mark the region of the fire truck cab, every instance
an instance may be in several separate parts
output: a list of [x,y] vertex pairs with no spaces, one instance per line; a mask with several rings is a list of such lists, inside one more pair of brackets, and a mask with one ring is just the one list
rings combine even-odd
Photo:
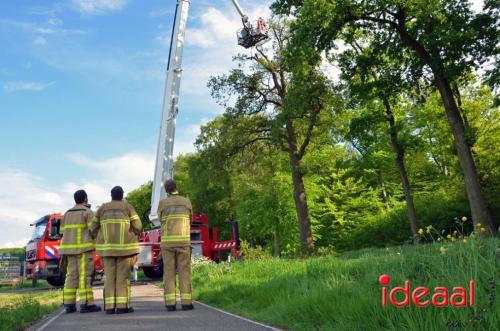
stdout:
[[[45,279],[51,286],[62,286],[66,277],[59,267],[61,257],[58,252],[61,240],[60,225],[63,215],[58,213],[44,216],[32,224],[34,228],[32,235],[26,246],[25,258],[26,264],[26,278],[31,280],[34,285],[38,279]],[[95,255],[94,262],[94,278],[98,279],[102,278],[103,270],[99,257]]]

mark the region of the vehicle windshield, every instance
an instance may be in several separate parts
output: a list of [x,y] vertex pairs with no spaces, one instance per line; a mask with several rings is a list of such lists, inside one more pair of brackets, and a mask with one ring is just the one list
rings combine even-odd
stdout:
[[47,221],[43,221],[41,222],[37,222],[35,226],[34,230],[31,237],[31,241],[35,240],[43,236],[45,230],[47,225]]

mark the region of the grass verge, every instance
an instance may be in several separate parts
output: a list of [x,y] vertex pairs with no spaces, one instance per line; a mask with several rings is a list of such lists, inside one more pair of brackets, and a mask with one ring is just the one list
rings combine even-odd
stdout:
[[33,286],[32,281],[28,279],[24,279],[23,283],[15,286],[14,287],[10,285],[1,285],[0,288],[0,292],[5,291],[14,291],[20,289],[27,289],[34,288],[32,289],[41,288],[50,288],[52,287],[47,281],[42,279],[38,280],[37,281],[35,286]]
[[[417,330],[438,331],[450,329],[469,330],[497,330],[500,323],[499,283],[500,238],[484,240],[472,240],[466,243],[460,242],[414,246],[395,247],[387,249],[366,249],[340,255],[300,260],[288,260],[272,259],[231,264],[202,264],[193,267],[193,277],[195,296],[198,300],[214,305],[234,313],[290,330]],[[409,307],[383,307],[381,301],[382,291],[378,279],[383,273],[391,276],[390,289],[396,286],[403,286],[405,280],[411,280],[411,291],[418,286],[424,286],[432,290],[437,286],[445,286],[451,293],[454,286],[467,287],[472,278],[476,284],[475,306],[471,307],[436,307],[432,306],[416,307],[411,301]]]
[[4,295],[0,296],[0,330],[23,330],[36,321],[42,318],[56,309],[61,306],[62,301],[61,292],[60,290],[53,290],[35,294],[20,294]]

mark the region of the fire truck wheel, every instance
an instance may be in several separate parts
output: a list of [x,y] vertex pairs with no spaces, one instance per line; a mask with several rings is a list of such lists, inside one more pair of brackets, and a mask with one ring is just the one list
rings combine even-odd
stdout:
[[64,284],[65,279],[63,275],[56,277],[49,277],[48,276],[47,281],[51,286],[58,287],[63,286]]
[[163,274],[162,270],[158,270],[152,267],[150,268],[143,268],[144,274],[149,278],[153,279],[162,278]]

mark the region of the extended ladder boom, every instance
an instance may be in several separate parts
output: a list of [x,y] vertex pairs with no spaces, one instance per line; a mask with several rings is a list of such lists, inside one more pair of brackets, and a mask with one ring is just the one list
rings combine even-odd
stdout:
[[188,16],[189,4],[189,0],[177,0],[176,10],[174,18],[174,23],[171,40],[165,86],[159,139],[157,152],[151,204],[150,220],[156,225],[159,225],[157,210],[160,200],[167,196],[163,187],[166,180],[173,178],[173,168],[174,162],[173,153],[176,119],[178,111],[179,92],[182,70],[182,54],[185,41],[185,36],[186,24]]
[[233,3],[236,9],[242,18],[246,16],[243,11],[237,0],[232,0]]
[[[166,180],[173,178],[173,168],[174,164],[173,151],[175,135],[176,118],[178,112],[179,92],[182,70],[182,56],[185,39],[186,24],[188,16],[189,4],[189,0],[177,0],[176,8],[167,68],[160,131],[156,159],[151,202],[151,209],[149,217],[154,224],[159,225],[157,210],[160,200],[167,196],[163,187]],[[247,17],[244,13],[237,0],[231,0],[242,19],[244,27],[238,33],[238,44],[246,48],[256,46],[266,42],[269,38],[266,31],[264,21],[259,19],[257,28],[253,28]]]

